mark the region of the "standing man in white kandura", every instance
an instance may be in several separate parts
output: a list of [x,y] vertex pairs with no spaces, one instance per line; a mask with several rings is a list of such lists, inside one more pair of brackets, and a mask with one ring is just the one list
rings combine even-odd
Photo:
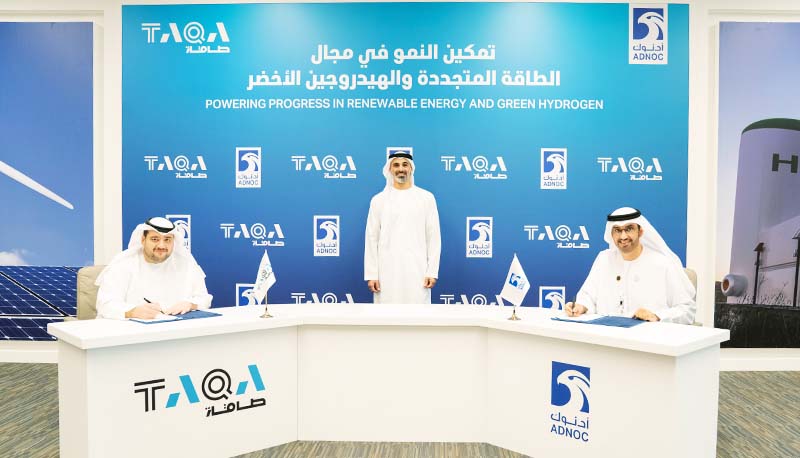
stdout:
[[128,249],[114,257],[98,277],[96,283],[99,287],[96,304],[99,318],[124,319],[153,319],[160,313],[175,315],[198,309],[209,309],[213,297],[207,292],[204,273],[183,243],[183,234],[168,218],[154,217],[137,226],[131,236]]
[[578,316],[588,312],[606,315],[628,316],[648,321],[660,321],[687,324],[693,323],[696,311],[695,289],[686,274],[679,258],[669,248],[656,230],[638,210],[624,206],[608,215],[604,239],[610,246],[599,253],[584,284],[578,293],[575,302],[570,302],[565,305],[567,316]]
[[441,239],[438,213],[435,198],[431,193],[414,185],[414,169],[413,152],[411,148],[387,148],[387,160],[382,172],[386,180],[386,187],[371,199],[366,229],[364,264],[364,278],[374,295],[374,303],[409,304],[431,304],[431,289],[437,281],[441,248]]

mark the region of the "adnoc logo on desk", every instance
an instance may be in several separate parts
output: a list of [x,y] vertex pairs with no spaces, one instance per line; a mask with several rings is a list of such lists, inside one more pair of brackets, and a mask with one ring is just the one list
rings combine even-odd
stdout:
[[576,442],[589,442],[590,380],[590,368],[556,361],[552,361],[551,384],[551,406],[549,420],[550,432],[555,435]]

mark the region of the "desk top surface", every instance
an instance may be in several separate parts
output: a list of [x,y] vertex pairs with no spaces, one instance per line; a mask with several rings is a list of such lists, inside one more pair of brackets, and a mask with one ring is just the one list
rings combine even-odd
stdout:
[[303,304],[275,304],[268,307],[274,318],[262,319],[263,306],[215,308],[211,310],[223,316],[146,325],[137,322],[101,319],[48,324],[48,332],[63,342],[84,350],[232,333],[298,326],[330,325],[336,326],[470,327],[477,327],[566,340],[670,356],[680,356],[729,340],[730,330],[663,323],[645,323],[629,328],[621,328],[551,320],[560,312],[538,308],[518,308],[519,321],[508,321],[512,307],[454,305]]

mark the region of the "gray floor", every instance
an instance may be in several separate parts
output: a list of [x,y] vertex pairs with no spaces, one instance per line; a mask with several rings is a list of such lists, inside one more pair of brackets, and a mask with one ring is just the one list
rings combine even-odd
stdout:
[[[720,395],[717,456],[721,458],[800,458],[800,372],[723,372],[720,376]],[[0,457],[58,457],[58,421],[57,368],[56,364],[32,364],[0,363]],[[341,458],[396,457],[429,458],[434,457],[517,458],[523,456],[488,444],[454,443],[374,443],[352,442],[295,442],[241,456],[248,458],[275,458],[330,457]],[[660,438],[657,440],[676,440],[679,438]]]

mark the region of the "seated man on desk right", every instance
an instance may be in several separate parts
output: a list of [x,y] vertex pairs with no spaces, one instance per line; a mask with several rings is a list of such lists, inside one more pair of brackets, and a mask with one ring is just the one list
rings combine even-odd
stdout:
[[588,276],[576,297],[576,301],[565,304],[566,315],[574,317],[587,313],[633,317],[643,320],[692,324],[696,312],[695,289],[685,273],[679,258],[671,251],[657,231],[638,210],[625,206],[608,215],[604,238],[610,247],[600,252],[596,258]]

